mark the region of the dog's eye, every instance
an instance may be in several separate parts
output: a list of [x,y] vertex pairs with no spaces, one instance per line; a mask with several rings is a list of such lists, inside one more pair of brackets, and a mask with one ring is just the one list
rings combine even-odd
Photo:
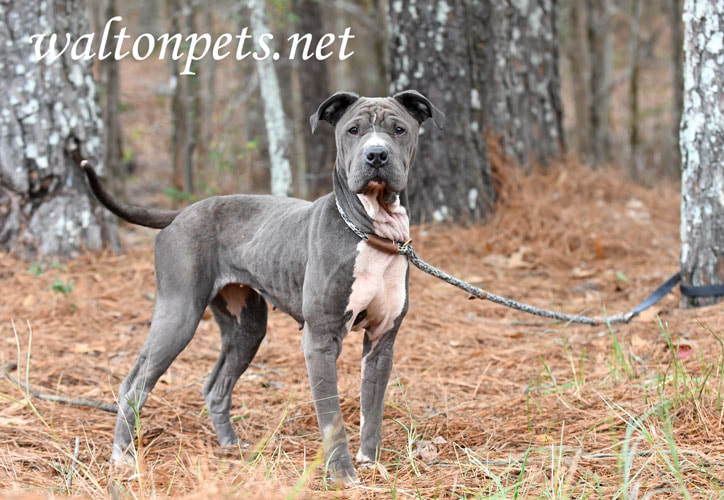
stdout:
[[358,127],[353,127],[349,129],[348,132],[351,135],[358,135],[359,132]]
[[395,128],[395,134],[396,136],[400,136],[405,134],[406,130],[399,126]]

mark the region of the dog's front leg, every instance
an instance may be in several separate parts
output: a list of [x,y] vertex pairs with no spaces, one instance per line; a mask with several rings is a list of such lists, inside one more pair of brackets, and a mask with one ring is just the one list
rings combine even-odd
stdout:
[[362,360],[362,374],[360,403],[361,407],[360,418],[360,448],[356,458],[357,464],[368,464],[376,461],[380,450],[384,404],[386,390],[393,363],[393,346],[397,334],[398,324],[393,329],[387,332],[379,338],[373,341],[365,333]]
[[333,481],[346,484],[358,482],[357,477],[349,450],[348,442],[340,407],[337,382],[336,361],[341,351],[341,344],[343,335],[337,332],[331,332],[324,328],[311,326],[307,322],[302,337],[302,344],[316,412],[322,437],[325,456],[329,475]]

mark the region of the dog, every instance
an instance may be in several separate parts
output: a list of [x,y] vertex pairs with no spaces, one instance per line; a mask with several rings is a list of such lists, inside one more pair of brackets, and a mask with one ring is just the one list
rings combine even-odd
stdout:
[[205,309],[209,305],[221,332],[221,353],[203,389],[206,406],[221,446],[239,443],[230,418],[231,395],[234,385],[253,359],[266,333],[267,301],[300,323],[302,345],[330,478],[337,483],[354,483],[358,481],[341,415],[337,383],[336,363],[345,336],[352,330],[364,329],[361,390],[360,447],[355,462],[369,465],[379,457],[385,393],[393,361],[393,344],[408,307],[409,267],[407,259],[396,252],[398,243],[410,240],[406,187],[415,157],[420,126],[429,118],[441,128],[445,116],[425,96],[412,89],[385,98],[369,98],[339,91],[324,101],[309,119],[313,134],[322,120],[334,126],[337,152],[333,173],[333,192],[312,202],[297,199],[264,195],[233,195],[208,198],[177,211],[152,210],[120,203],[109,195],[90,166],[83,166],[95,197],[112,212],[129,223],[160,229],[154,244],[156,289],[156,301],[149,334],[133,367],[120,386],[118,396],[119,406],[112,455],[113,462],[129,460],[135,420],[154,385],[192,338]]

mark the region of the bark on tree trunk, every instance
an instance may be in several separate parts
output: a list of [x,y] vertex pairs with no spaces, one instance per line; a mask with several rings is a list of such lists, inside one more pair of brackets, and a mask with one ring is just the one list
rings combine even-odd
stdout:
[[[109,185],[113,193],[122,198],[123,196],[126,173],[123,164],[122,132],[120,120],[119,86],[118,63],[115,58],[110,57],[99,61],[99,83],[102,89],[100,100],[100,106],[103,123],[103,136],[105,148],[104,162],[111,181]],[[116,0],[105,0],[97,3],[100,17],[96,33],[101,32],[106,22],[117,15]],[[117,23],[113,23],[108,37],[115,37],[118,33]]]
[[[671,0],[670,5],[671,26],[672,60],[672,77],[674,88],[674,115],[672,131],[673,131],[672,137],[675,145],[679,143],[679,138],[683,106],[684,77],[683,64],[683,34],[682,11],[681,0]],[[679,147],[674,147],[675,152],[673,164],[674,172],[680,172],[681,166],[681,159]]]
[[[185,115],[184,146],[183,150],[184,158],[184,192],[192,196],[194,192],[194,182],[195,154],[198,138],[200,134],[200,104],[198,95],[199,79],[198,73],[200,65],[196,62],[191,65],[192,75],[183,75],[178,78],[182,91],[182,98]],[[184,12],[185,38],[196,32],[196,16],[197,6],[195,0],[184,0]]]
[[[201,144],[203,151],[207,153],[211,147],[214,133],[214,112],[216,93],[216,62],[213,57],[206,57],[204,62],[206,67],[205,88],[204,92],[205,96],[205,101],[203,106],[204,112],[203,137]],[[204,7],[205,11],[205,32],[216,34],[214,18],[215,1],[209,0]]]
[[158,0],[143,0],[140,2],[141,8],[139,24],[139,33],[150,33],[155,37],[159,35],[158,22]]
[[640,26],[641,14],[641,0],[632,0],[631,40],[629,49],[630,65],[629,94],[630,94],[629,127],[629,143],[630,153],[633,165],[633,170],[636,178],[642,179],[643,175],[643,163],[639,154],[640,137],[639,126],[639,51]]
[[585,5],[578,0],[568,0],[568,32],[566,52],[570,65],[570,77],[573,90],[573,96],[575,112],[575,125],[573,133],[575,138],[576,150],[580,158],[588,158],[590,133],[589,128],[590,94],[589,90],[590,60],[586,32]]
[[[292,195],[292,180],[291,169],[289,160],[291,143],[283,108],[279,83],[271,58],[257,60],[261,92],[265,110],[265,123],[268,136],[271,174],[271,191],[273,195],[286,196]],[[270,33],[266,20],[264,0],[247,0],[250,11],[250,24],[253,34]],[[255,50],[261,53],[261,48],[255,43]],[[255,42],[259,42],[256,36]]]
[[[696,286],[724,284],[724,62],[724,41],[722,35],[724,28],[724,3],[720,0],[685,0],[683,17],[685,26],[684,103],[680,141],[682,160],[681,270],[683,284]],[[714,304],[724,296],[705,298],[683,298],[684,306],[698,306]]]
[[558,0],[532,0],[523,2],[514,0],[489,0],[490,16],[487,20],[487,28],[492,38],[492,60],[480,70],[487,70],[489,86],[482,95],[487,99],[484,106],[487,130],[501,137],[505,152],[527,171],[535,164],[547,164],[549,160],[560,155],[564,147],[564,139],[558,58],[559,39],[557,26]]
[[409,186],[410,206],[414,220],[467,218],[476,219],[485,218],[493,209],[495,196],[485,136],[500,137],[505,152],[526,169],[535,163],[544,163],[561,153],[563,146],[562,118],[559,90],[557,34],[555,0],[536,0],[525,2],[487,0],[478,2],[438,0],[421,4],[412,0],[390,1],[388,9],[390,41],[389,69],[392,92],[414,87],[424,93],[448,115],[448,127],[442,132],[427,124],[423,128],[418,157]]
[[[331,191],[332,183],[332,171],[336,154],[333,134],[319,134],[312,136],[309,128],[307,119],[321,102],[331,95],[327,63],[313,58],[300,64],[299,75],[304,113],[305,117],[302,129],[304,140],[307,192],[310,197],[315,198]],[[322,10],[319,0],[294,0],[294,10],[298,17],[297,33],[313,35],[310,47],[316,47],[318,41],[325,32],[322,21]]]
[[[169,84],[171,91],[171,101],[170,105],[171,119],[170,144],[172,169],[171,176],[171,186],[179,192],[183,191],[183,172],[184,144],[186,117],[183,103],[180,78],[180,66],[178,61],[173,58],[169,58]],[[166,0],[167,14],[170,21],[170,33],[181,33],[179,18],[181,14],[181,5],[180,0]],[[172,202],[174,207],[178,206],[179,199],[173,197]]]
[[611,0],[586,0],[588,45],[590,52],[590,106],[589,115],[590,125],[589,154],[589,163],[594,166],[602,165],[610,160],[611,145],[610,128],[610,98],[612,82],[612,61]]
[[29,259],[51,256],[67,257],[75,255],[82,249],[98,249],[116,240],[116,229],[112,217],[97,203],[87,189],[82,171],[77,164],[79,156],[89,159],[102,171],[103,165],[102,121],[95,100],[96,93],[89,63],[72,61],[67,52],[52,64],[48,59],[36,63],[33,44],[28,43],[28,35],[47,33],[43,48],[47,50],[49,34],[57,33],[59,42],[65,44],[65,33],[71,33],[72,42],[81,34],[90,32],[85,0],[45,1],[25,0],[21,2],[5,2],[0,5],[0,43],[4,49],[0,52],[0,122],[0,247]]
[[484,25],[476,21],[489,15],[485,1],[475,5],[462,2],[435,1],[422,5],[412,0],[390,2],[389,13],[391,94],[410,88],[419,90],[446,113],[449,119],[446,130],[442,131],[427,122],[420,130],[421,137],[417,157],[408,181],[408,194],[412,218],[417,221],[484,218],[492,212],[495,196],[483,127],[485,123],[483,109],[484,83],[479,80],[479,66],[486,61],[479,42],[486,40],[487,32]]

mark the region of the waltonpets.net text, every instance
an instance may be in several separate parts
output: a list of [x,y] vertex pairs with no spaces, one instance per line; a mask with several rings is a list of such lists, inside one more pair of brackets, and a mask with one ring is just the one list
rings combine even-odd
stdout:
[[[215,38],[208,33],[200,34],[193,33],[185,37],[179,33],[172,35],[166,34],[156,37],[148,33],[140,34],[129,46],[125,43],[132,38],[126,32],[126,27],[122,26],[116,35],[110,36],[113,22],[122,22],[122,16],[117,16],[108,20],[103,29],[97,54],[94,50],[95,33],[82,34],[73,43],[71,34],[65,33],[65,42],[59,42],[57,34],[36,34],[29,37],[30,42],[35,44],[35,57],[38,62],[45,59],[52,64],[67,51],[73,60],[90,60],[97,56],[101,61],[111,57],[120,60],[130,55],[133,59],[141,61],[150,58],[157,50],[159,59],[165,59],[168,55],[175,60],[186,59],[181,75],[195,75],[194,63],[209,55],[217,62],[233,55],[239,61],[251,56],[258,61],[270,58],[275,61],[283,56],[278,52],[272,52],[271,43],[275,36],[270,33],[262,33],[258,37],[249,33],[249,29],[245,27],[236,36],[226,32]],[[334,49],[339,41],[338,60],[344,60],[354,55],[354,51],[347,52],[347,43],[355,37],[351,33],[351,28],[347,27],[342,35],[328,33],[321,36],[315,45],[310,34],[294,34],[288,37],[286,57],[291,60],[300,57],[304,60],[312,59],[324,60],[334,56]],[[248,49],[247,43],[253,47]]]

